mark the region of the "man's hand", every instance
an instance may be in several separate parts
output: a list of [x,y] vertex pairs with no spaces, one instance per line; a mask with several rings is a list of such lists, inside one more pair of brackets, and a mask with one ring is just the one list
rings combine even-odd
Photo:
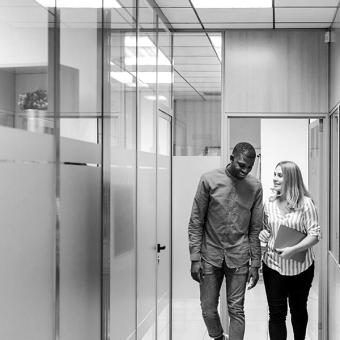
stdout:
[[191,275],[194,280],[200,283],[203,281],[203,271],[201,263],[201,261],[192,261],[191,264]]
[[256,286],[257,283],[259,278],[258,269],[257,267],[250,267],[247,281],[248,285],[248,290],[251,289]]

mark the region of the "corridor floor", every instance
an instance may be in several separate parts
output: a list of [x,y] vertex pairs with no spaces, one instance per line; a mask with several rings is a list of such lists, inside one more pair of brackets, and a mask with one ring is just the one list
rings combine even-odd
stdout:
[[[210,340],[201,316],[200,305],[198,299],[179,299],[173,301],[173,340]],[[246,318],[246,328],[244,340],[269,340],[268,334],[267,317],[268,314],[264,286],[263,281],[260,280],[258,284],[253,290],[247,291],[246,296],[245,310]],[[317,287],[313,287],[310,294],[308,307],[309,311],[309,320],[308,333],[305,340],[317,340],[317,302]],[[288,334],[287,340],[293,339],[292,329],[289,322],[287,322]],[[290,316],[288,315],[287,320],[290,321]]]

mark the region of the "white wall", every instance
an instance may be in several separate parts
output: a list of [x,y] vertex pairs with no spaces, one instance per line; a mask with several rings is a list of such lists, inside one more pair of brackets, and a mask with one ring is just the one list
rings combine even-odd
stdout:
[[197,101],[191,100],[176,100],[175,105],[175,154],[179,156],[190,156],[203,155],[204,147],[215,147],[221,145],[220,137],[221,115],[221,99],[216,100]]
[[261,119],[261,149],[262,161],[261,168],[262,176],[261,176],[264,193],[264,198],[269,196],[271,193],[270,189],[273,184],[273,174],[276,164],[281,161],[286,160],[294,161],[299,166],[301,170],[305,185],[308,185],[308,119]]
[[191,279],[190,272],[190,260],[188,242],[188,225],[194,196],[196,192],[198,183],[201,175],[206,172],[220,167],[220,157],[208,156],[210,157],[195,156],[174,156],[173,159],[173,246],[173,298],[188,298],[195,297],[199,298],[199,288],[196,282]]

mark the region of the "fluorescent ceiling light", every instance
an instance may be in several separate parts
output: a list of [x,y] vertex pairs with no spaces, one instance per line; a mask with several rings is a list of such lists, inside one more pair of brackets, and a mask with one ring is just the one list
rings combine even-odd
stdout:
[[[156,84],[157,80],[159,84],[171,84],[172,82],[171,72],[158,72],[158,78],[155,76],[157,75],[156,72],[138,72],[138,80],[144,83],[149,84]],[[134,74],[136,73],[132,72],[133,75],[136,75]]]
[[271,8],[272,6],[272,0],[208,0],[192,0],[192,3],[195,8]]
[[110,73],[111,77],[118,81],[122,83],[127,84],[133,83],[135,77],[132,74],[128,72],[124,72],[120,71],[121,72],[112,72]]
[[[116,72],[117,71],[113,71],[111,72],[110,73],[111,77],[119,82],[124,84],[130,87],[136,87],[135,76],[129,72],[124,71],[120,71]],[[148,87],[148,85],[140,81],[138,83],[139,87]]]
[[[157,49],[155,45],[148,36],[138,36],[138,65],[147,65],[149,66],[156,65]],[[126,53],[125,62],[126,65],[136,65],[136,36],[125,36],[125,55]],[[171,65],[170,61],[160,49],[158,49],[158,65],[167,66]]]
[[[148,100],[150,100],[155,101],[157,97],[154,95],[146,95],[148,96],[143,96]],[[167,98],[165,96],[159,95],[158,98],[159,101],[165,101]]]
[[115,0],[104,0],[104,6],[102,0],[47,0],[36,0],[39,4],[45,7],[54,7],[56,6],[60,8],[103,8],[101,7],[108,8],[121,8],[120,4]]

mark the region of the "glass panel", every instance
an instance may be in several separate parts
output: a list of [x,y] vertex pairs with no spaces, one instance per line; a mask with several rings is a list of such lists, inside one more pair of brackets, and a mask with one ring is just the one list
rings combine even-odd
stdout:
[[160,116],[158,122],[158,153],[159,155],[170,156],[171,152],[171,122],[167,119]]
[[[140,96],[140,151],[156,153],[156,138],[155,134],[156,114],[156,89],[157,85],[156,66],[156,57],[157,53],[156,44],[156,25],[155,18],[152,8],[145,7],[141,11],[140,21],[141,25],[138,41],[138,66],[139,64],[138,74],[139,80],[138,85]],[[147,6],[142,0],[141,5],[142,7]]]
[[156,253],[155,247],[156,243],[156,131],[156,102],[154,99],[156,95],[156,58],[151,58],[150,62],[147,66],[143,61],[143,56],[147,55],[156,56],[156,18],[152,8],[150,8],[147,1],[140,1],[140,7],[139,18],[138,63],[142,64],[138,66],[139,116],[139,135],[138,168],[137,176],[138,180],[137,195],[137,274],[138,279],[137,286],[137,311],[138,339],[149,340],[156,338]]
[[0,125],[26,130],[31,132],[48,133],[53,133],[53,114],[48,112],[48,98],[49,94],[48,83],[48,21],[53,22],[53,15],[35,1],[31,0],[24,0],[17,4],[10,1],[1,0],[0,27],[0,40],[1,44],[0,63]]
[[[105,25],[109,30],[109,36],[104,39],[109,44],[104,46],[104,58],[109,75],[104,77],[104,107],[105,111],[104,126],[104,182],[110,182],[109,188],[102,188],[109,193],[104,196],[104,209],[108,211],[104,216],[104,224],[107,218],[110,225],[110,251],[108,257],[110,273],[105,272],[104,279],[109,279],[110,285],[110,332],[109,336],[119,339],[126,340],[136,339],[136,311],[137,307],[136,300],[136,197],[137,193],[136,172],[136,85],[135,77],[136,71],[136,12],[135,1],[120,1],[122,7],[111,9],[106,17]],[[104,0],[104,5],[108,5],[111,1]]]
[[170,151],[171,139],[171,121],[159,115],[158,122],[158,139],[157,176],[157,243],[166,248],[158,252],[157,285],[157,340],[168,340],[170,334],[169,330],[170,326],[170,299],[171,247],[171,155]]
[[[309,119],[309,145],[308,168],[308,189],[317,207],[319,217],[319,221],[322,221],[323,216],[325,213],[322,209],[322,193],[321,186],[323,175],[323,166],[322,162],[323,156],[323,119]],[[318,340],[318,327],[319,313],[318,308],[319,298],[319,285],[320,269],[322,261],[321,246],[321,241],[318,244],[314,246],[315,258],[315,270],[313,283],[310,291],[308,307],[309,311],[309,319],[307,333],[311,340]]]
[[99,130],[101,115],[100,106],[101,82],[101,35],[98,29],[101,25],[101,3],[99,8],[80,8],[74,4],[67,6],[64,2],[57,0],[60,17],[60,85],[60,153],[61,162],[60,177],[60,333],[62,339],[89,339],[100,338],[101,332],[101,186],[102,182],[101,173],[101,151]]
[[97,132],[98,126],[96,117],[101,115],[100,103],[101,83],[101,55],[100,51],[101,37],[99,28],[101,25],[101,8],[80,8],[60,7],[60,115],[60,136],[95,143],[97,143]]
[[183,34],[175,33],[174,38],[174,98],[175,128],[174,154],[180,156],[215,156],[220,155],[221,121],[221,59],[217,52],[221,47],[221,35],[219,34]]
[[53,122],[48,120],[48,71],[49,66],[48,55],[49,38],[48,34],[49,20],[52,28],[54,19],[53,15],[35,1],[31,0],[12,1],[8,0],[0,0],[0,176],[0,202],[1,226],[0,259],[1,276],[0,285],[0,339],[23,339],[52,340],[54,324],[54,243],[56,219],[55,183],[55,140],[52,134]]
[[172,77],[171,73],[172,69],[171,60],[171,34],[159,18],[158,23],[158,51],[157,49],[158,56],[157,65],[159,74],[158,79],[158,105],[165,106],[172,109],[171,95],[172,89]]
[[330,136],[331,159],[330,188],[330,220],[329,243],[330,251],[333,253],[336,259],[339,259],[339,155],[338,157],[339,149],[339,123],[338,116],[339,114],[337,110],[331,117],[330,122],[330,127],[331,131]]

